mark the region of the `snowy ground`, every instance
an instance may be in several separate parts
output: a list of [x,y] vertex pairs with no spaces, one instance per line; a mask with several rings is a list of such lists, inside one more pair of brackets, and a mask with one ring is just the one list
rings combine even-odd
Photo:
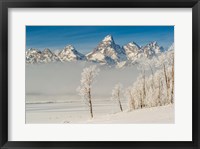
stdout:
[[142,109],[131,111],[120,112],[113,114],[104,116],[87,121],[87,123],[98,123],[98,124],[102,123],[106,124],[107,123],[115,123],[120,124],[124,123],[129,124],[137,124],[135,123],[142,124],[146,123],[151,124],[160,124],[165,123],[165,124],[169,123],[173,123],[175,122],[174,117],[174,106],[172,105],[166,105],[168,106],[157,107]]
[[[57,102],[44,102],[45,96],[37,96],[43,99],[43,102],[39,103],[34,103],[29,101],[26,105],[26,123],[76,123],[98,123],[96,124],[105,123],[116,123],[120,124],[121,123],[174,123],[174,106],[172,105],[143,109],[132,111],[127,111],[127,106],[125,101],[123,101],[123,107],[125,110],[124,112],[120,112],[119,108],[116,102],[109,99],[103,100],[98,99],[94,100],[94,117],[92,120],[89,116],[89,112],[87,107],[84,103],[79,100],[74,101],[65,101],[63,96],[59,96]],[[50,97],[46,97],[46,101],[51,101]],[[51,98],[56,98],[55,96],[51,96]]]
[[110,99],[112,90],[115,84],[122,83],[124,89],[129,86],[133,84],[140,72],[136,66],[129,67],[124,69],[101,69],[100,73],[97,77],[93,85],[92,91],[94,118],[90,120],[90,115],[88,107],[84,103],[76,90],[79,85],[80,85],[81,73],[85,65],[81,63],[80,65],[74,65],[70,63],[60,65],[56,64],[48,65],[34,65],[26,66],[26,123],[74,123],[72,124],[81,123],[174,123],[174,106],[172,105],[132,111],[133,112],[128,112],[127,101],[123,98],[122,102],[123,108],[125,112],[120,112],[118,104]]

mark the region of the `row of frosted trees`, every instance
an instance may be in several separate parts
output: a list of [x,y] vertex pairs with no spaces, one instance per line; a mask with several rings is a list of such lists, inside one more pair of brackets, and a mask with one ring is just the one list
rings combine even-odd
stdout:
[[[174,103],[174,51],[169,51],[151,60],[147,59],[141,59],[138,63],[138,68],[141,72],[139,76],[135,82],[130,86],[125,89],[123,89],[121,84],[119,83],[115,85],[112,91],[112,99],[117,101],[118,104],[121,111],[123,111],[121,100],[124,96],[128,101],[128,105],[131,110],[145,108],[150,107],[161,106]],[[84,69],[81,75],[81,84],[78,89],[78,91],[81,96],[90,110],[91,119],[93,117],[92,94],[91,95],[92,89],[92,85],[96,76],[98,75],[99,69],[95,66],[91,66]]]
[[[171,51],[167,53],[160,56],[155,60],[155,59],[148,62],[140,67],[141,69],[141,74],[133,84],[133,85],[127,88],[125,92],[126,92],[126,97],[128,100],[130,109],[137,109],[141,108],[150,107],[161,106],[174,103],[174,53],[175,52]],[[149,68],[151,72],[151,74],[147,76],[145,73],[147,70],[149,66]]]

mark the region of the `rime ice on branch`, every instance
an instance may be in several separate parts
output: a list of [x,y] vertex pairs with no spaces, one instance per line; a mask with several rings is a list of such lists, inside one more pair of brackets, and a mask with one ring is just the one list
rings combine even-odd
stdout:
[[[133,85],[126,89],[126,98],[127,98],[129,102],[128,103],[129,107],[131,110],[136,109],[148,107],[161,106],[171,104],[175,103],[174,102],[174,51],[172,50],[164,53],[163,53],[155,59],[153,59],[150,61],[142,61],[145,63],[140,63],[141,73],[141,74],[133,84]],[[150,75],[146,75],[148,74],[144,71],[149,69],[151,71]]]
[[92,99],[92,85],[95,79],[95,78],[98,74],[100,70],[95,66],[89,66],[91,67],[84,68],[82,73],[81,74],[81,84],[78,88],[79,95],[80,95],[86,104],[87,105],[89,106],[91,118],[93,118],[93,114]]
[[116,84],[112,91],[112,99],[117,101],[119,105],[121,111],[123,111],[123,109],[121,103],[121,98],[122,90],[122,86],[119,82],[118,84]]

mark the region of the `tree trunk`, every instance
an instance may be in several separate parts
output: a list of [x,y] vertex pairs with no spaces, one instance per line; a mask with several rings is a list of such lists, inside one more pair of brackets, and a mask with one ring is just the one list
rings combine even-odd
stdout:
[[140,106],[142,110],[143,107],[143,102],[142,91],[140,91],[140,95],[141,101]]
[[137,108],[135,106],[135,101],[131,92],[130,90],[129,95],[130,93],[131,103],[132,109],[133,109]]
[[132,103],[133,109],[136,109],[135,101],[133,97],[132,99]]
[[167,99],[167,103],[169,100],[169,96],[168,87],[169,89],[168,84],[168,80],[166,72],[165,64],[163,64],[164,74],[165,79],[166,83],[166,87]]
[[171,103],[175,102],[173,101],[174,95],[174,57],[173,57],[172,70],[172,83],[171,96]]
[[160,80],[160,76],[159,79],[159,86],[158,97],[157,106],[160,106],[161,100],[161,93]]
[[143,101],[142,105],[143,103],[142,107],[145,107],[145,103],[144,103],[146,95],[145,82],[145,70],[143,70]]
[[151,68],[152,78],[152,85],[151,85],[153,89],[154,87],[154,74],[152,66],[149,64],[150,70]]
[[93,111],[92,107],[91,94],[91,89],[89,89],[89,94],[88,92],[89,96],[89,105],[91,118],[93,118]]
[[121,112],[122,111],[123,111],[120,99],[120,91],[118,91],[117,97],[118,95],[118,100]]
[[117,101],[119,102],[120,110],[123,111],[120,99]]

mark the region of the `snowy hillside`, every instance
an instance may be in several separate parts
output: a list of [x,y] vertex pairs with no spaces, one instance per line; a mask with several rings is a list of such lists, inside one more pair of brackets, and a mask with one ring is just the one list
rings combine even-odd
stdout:
[[144,123],[142,124],[149,123],[147,124],[151,123],[156,124],[156,123],[160,124],[165,123],[174,123],[174,105],[166,105],[168,106],[164,106],[149,108],[136,110],[134,111],[130,111],[120,112],[113,114],[101,116],[97,118],[91,119],[93,120],[88,120],[87,123],[98,124],[111,124],[116,123],[135,124],[139,124]]

